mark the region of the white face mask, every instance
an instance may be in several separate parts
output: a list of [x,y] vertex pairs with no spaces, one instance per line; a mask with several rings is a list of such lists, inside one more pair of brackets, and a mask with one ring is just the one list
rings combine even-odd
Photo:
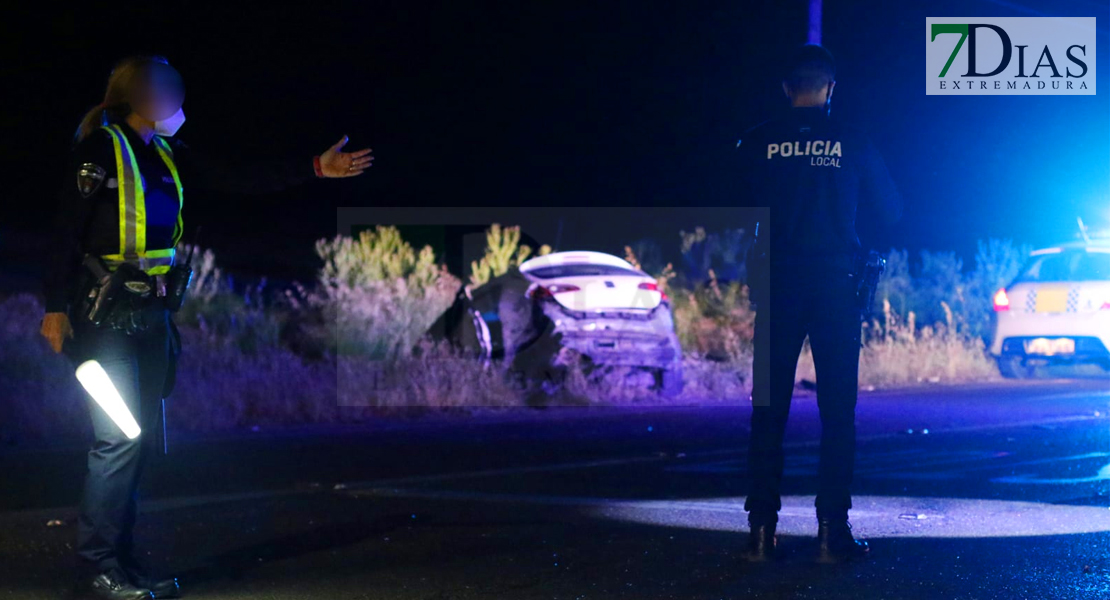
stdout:
[[154,125],[155,133],[160,136],[171,137],[175,135],[185,121],[185,116],[181,108],[176,113],[164,120],[155,121]]

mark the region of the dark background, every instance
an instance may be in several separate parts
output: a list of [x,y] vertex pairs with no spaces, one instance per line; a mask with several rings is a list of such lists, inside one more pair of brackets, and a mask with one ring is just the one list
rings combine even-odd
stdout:
[[[216,249],[222,265],[244,274],[311,279],[314,266],[312,241],[335,234],[337,206],[497,206],[681,207],[679,211],[644,210],[642,220],[675,219],[674,237],[657,241],[676,248],[678,228],[700,222],[712,229],[728,225],[694,207],[728,207],[732,152],[740,133],[782,106],[777,57],[806,41],[807,2],[526,2],[478,3],[409,0],[384,2],[208,5],[179,1],[170,8],[95,7],[72,11],[46,2],[5,9],[4,93],[0,241],[8,281],[33,285],[72,133],[84,112],[99,101],[112,63],[130,53],[161,53],[185,75],[187,123],[178,135],[192,146],[239,160],[317,154],[347,132],[353,148],[374,147],[376,166],[359,179],[313,182],[274,196],[240,196],[190,192],[185,203],[187,234],[203,223],[203,245]],[[870,132],[907,199],[906,218],[895,229],[871,235],[871,246],[957,251],[971,263],[977,238],[1007,237],[1038,245],[1073,237],[1077,215],[1098,227],[1110,222],[1110,118],[1107,20],[1110,4],[1091,0],[899,3],[827,1],[824,7],[824,42],[839,59],[834,112]],[[1098,16],[1098,96],[926,97],[923,84],[925,16]],[[645,230],[623,210],[605,228],[583,228],[567,210],[565,238],[586,245],[633,242]],[[573,237],[579,228],[604,231],[603,238]],[[505,225],[520,214],[505,210]]]

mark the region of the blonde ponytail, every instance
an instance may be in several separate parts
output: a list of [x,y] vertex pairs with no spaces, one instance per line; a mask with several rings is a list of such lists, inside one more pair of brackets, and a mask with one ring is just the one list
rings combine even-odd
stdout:
[[122,122],[131,111],[129,101],[133,96],[136,86],[142,85],[142,79],[153,63],[169,64],[167,60],[160,56],[135,56],[121,60],[113,69],[108,80],[103,101],[88,111],[82,119],[75,134],[75,143],[79,143],[101,126],[109,124]]

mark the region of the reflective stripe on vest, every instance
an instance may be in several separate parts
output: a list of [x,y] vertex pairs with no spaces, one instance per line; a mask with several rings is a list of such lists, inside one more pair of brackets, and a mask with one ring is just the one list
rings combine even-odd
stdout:
[[[173,264],[174,248],[148,250],[146,246],[146,218],[145,195],[136,157],[120,125],[114,124],[101,127],[111,135],[115,155],[119,196],[119,254],[101,256],[110,270],[124,262],[130,262],[150,274],[166,273]],[[154,136],[153,143],[171,175],[178,193],[179,208],[173,236],[175,248],[184,228],[180,211],[183,204],[183,189],[178,172],[174,163],[171,149],[166,141],[158,136]]]

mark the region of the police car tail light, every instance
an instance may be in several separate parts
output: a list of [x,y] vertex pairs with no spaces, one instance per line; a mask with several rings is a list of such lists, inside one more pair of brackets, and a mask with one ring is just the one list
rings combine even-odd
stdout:
[[1000,288],[993,297],[993,309],[997,312],[1010,310],[1010,302],[1007,294],[1005,288]]
[[654,291],[660,293],[661,301],[667,301],[668,298],[665,292],[660,289],[657,283],[653,282],[645,282],[640,284],[639,284],[638,288],[643,290]]
[[76,378],[93,399],[129,439],[136,439],[142,431],[103,367],[96,360],[88,360],[76,368]]

